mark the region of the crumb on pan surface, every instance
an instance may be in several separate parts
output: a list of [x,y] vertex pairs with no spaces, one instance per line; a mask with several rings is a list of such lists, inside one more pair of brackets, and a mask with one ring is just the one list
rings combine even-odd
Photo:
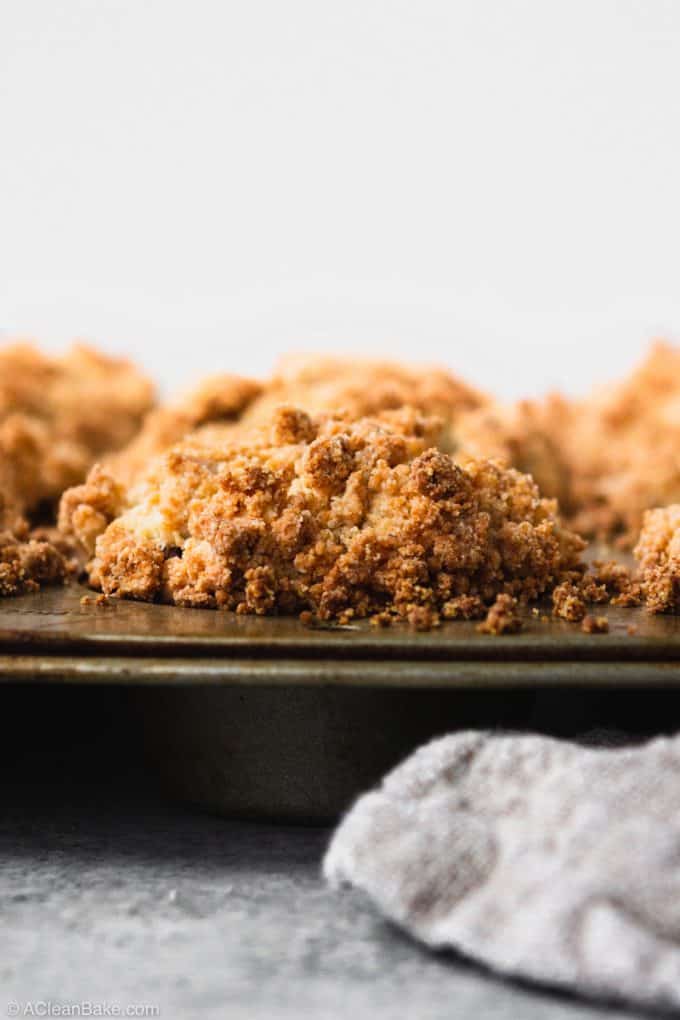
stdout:
[[532,478],[493,462],[473,458],[460,464],[433,445],[442,423],[409,408],[358,421],[331,415],[312,416],[293,406],[276,409],[267,424],[252,430],[213,426],[199,430],[155,461],[144,476],[124,493],[103,469],[94,471],[83,486],[63,496],[61,526],[88,549],[90,582],[105,593],[188,606],[229,608],[241,613],[306,612],[325,620],[390,613],[417,626],[434,626],[439,618],[478,617],[482,606],[504,593],[527,601],[550,589],[569,571],[578,570],[583,541],[560,523],[555,502],[542,498]]
[[571,581],[565,581],[555,587],[552,594],[553,615],[571,622],[579,622],[586,616],[586,603],[579,586]]
[[522,630],[523,622],[520,613],[517,599],[507,594],[499,594],[489,610],[484,621],[476,626],[479,632],[497,636],[517,633]]
[[555,587],[552,593],[553,616],[572,622],[580,622],[585,618],[588,606],[608,603],[612,605],[627,608],[638,606],[642,601],[642,588],[627,566],[614,560],[594,560],[584,572],[574,571]]
[[587,614],[583,619],[581,626],[581,630],[587,634],[599,634],[608,633],[609,629],[609,623],[607,618],[603,616]]

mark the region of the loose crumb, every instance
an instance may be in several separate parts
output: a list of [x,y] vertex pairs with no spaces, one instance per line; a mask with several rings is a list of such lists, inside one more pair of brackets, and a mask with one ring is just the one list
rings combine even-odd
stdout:
[[428,631],[441,625],[439,614],[435,612],[428,606],[414,606],[408,613],[407,617],[408,623],[418,631]]
[[571,622],[580,622],[586,615],[586,604],[577,586],[571,582],[567,581],[555,587],[552,594],[553,610],[553,615]]
[[586,604],[601,604],[609,601],[609,594],[605,585],[600,583],[594,575],[590,573],[586,573],[576,583],[580,596]]
[[596,561],[592,564],[590,573],[596,583],[604,586],[611,605],[623,608],[631,608],[641,605],[643,601],[642,585],[631,575],[630,569],[625,565],[614,560]]
[[487,608],[481,599],[477,596],[463,595],[447,601],[442,608],[441,615],[448,620],[469,620],[481,619],[487,614]]
[[608,619],[603,616],[586,615],[581,624],[581,630],[587,634],[598,634],[607,633],[609,629]]
[[638,583],[631,582],[629,590],[611,598],[609,603],[613,606],[624,608],[633,608],[638,607],[644,603],[644,595],[642,585]]
[[477,626],[477,630],[481,633],[494,635],[511,634],[517,633],[522,630],[523,624],[521,617],[518,611],[518,603],[517,599],[507,594],[499,594],[494,603],[489,609],[485,620]]

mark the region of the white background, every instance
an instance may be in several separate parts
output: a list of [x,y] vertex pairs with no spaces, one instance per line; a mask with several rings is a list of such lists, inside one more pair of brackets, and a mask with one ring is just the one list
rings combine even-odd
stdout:
[[339,349],[438,360],[506,396],[558,385],[574,390],[627,369],[653,334],[680,335],[680,6],[676,0],[245,0],[0,0],[0,328],[9,333],[33,334],[54,348],[76,334],[138,357],[168,388],[185,385],[205,371],[230,368],[260,374],[285,349]]

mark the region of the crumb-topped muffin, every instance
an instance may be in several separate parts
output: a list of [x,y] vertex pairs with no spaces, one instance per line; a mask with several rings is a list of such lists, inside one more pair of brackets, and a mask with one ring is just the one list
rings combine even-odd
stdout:
[[80,344],[61,357],[48,357],[26,343],[0,349],[0,595],[14,595],[37,589],[41,584],[63,579],[70,566],[62,540],[46,533],[36,537],[30,526],[42,520],[53,522],[57,502],[64,489],[82,479],[95,460],[108,450],[120,448],[132,438],[153,401],[152,384],[127,361],[108,357]]
[[88,569],[91,583],[106,594],[192,606],[229,608],[241,613],[308,612],[324,620],[387,613],[422,624],[425,613],[431,622],[464,595],[491,603],[502,592],[526,600],[536,598],[577,566],[584,542],[561,525],[554,501],[542,499],[532,478],[488,460],[470,460],[462,464],[432,445],[441,431],[441,422],[407,409],[361,420],[324,415],[313,416],[295,407],[280,407],[263,426],[249,430],[212,427],[197,431],[156,460],[143,477],[126,490],[99,468],[84,485],[64,494],[60,517],[62,528],[80,540],[91,557]]
[[107,451],[118,449],[130,441],[153,403],[153,386],[129,361],[109,357],[83,345],[76,345],[63,356],[49,357],[28,344],[17,344],[0,350],[0,485],[7,503],[14,503],[22,513],[31,513],[42,505],[56,502],[64,489],[82,479],[94,461]]

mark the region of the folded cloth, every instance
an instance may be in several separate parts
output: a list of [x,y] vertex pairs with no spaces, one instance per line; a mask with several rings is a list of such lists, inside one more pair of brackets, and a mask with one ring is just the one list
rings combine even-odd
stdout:
[[324,861],[324,874],[333,885],[348,883],[364,890],[386,916],[432,948],[453,948],[503,973],[643,1006],[680,1007],[680,737],[655,740],[640,747],[597,749],[539,736],[514,736],[467,731],[428,743],[387,776],[378,789],[359,798],[333,836]]

